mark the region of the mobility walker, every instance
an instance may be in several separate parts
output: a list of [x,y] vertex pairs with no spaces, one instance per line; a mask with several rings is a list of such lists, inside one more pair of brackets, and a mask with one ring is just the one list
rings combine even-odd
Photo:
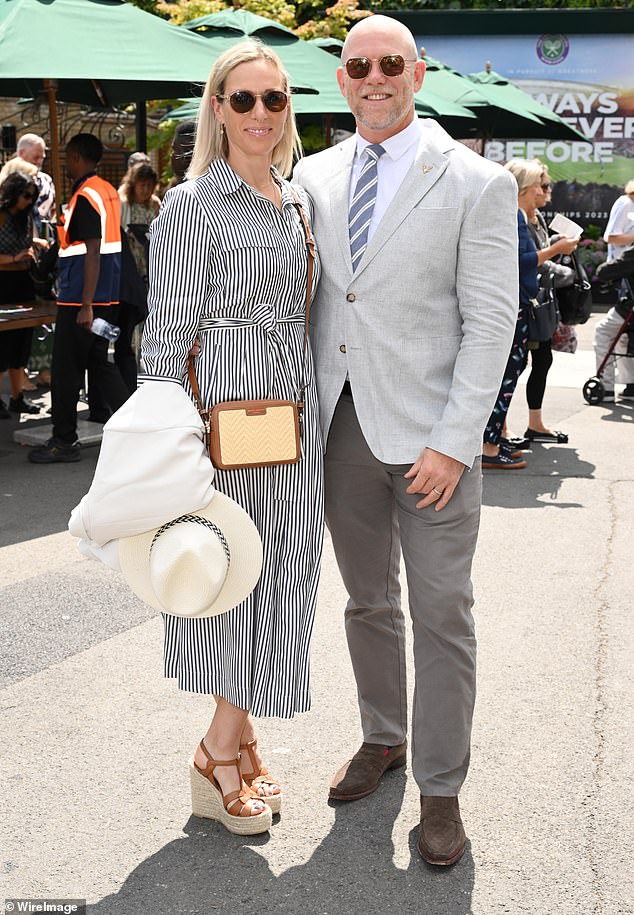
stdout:
[[[616,311],[623,321],[595,375],[586,381],[583,387],[583,396],[588,404],[597,404],[602,402],[606,390],[603,380],[603,372],[610,359],[634,358],[634,292],[632,286],[634,279],[634,247],[627,249],[622,256],[613,262],[602,264],[597,272],[601,281],[613,282],[620,281],[619,301],[616,306]],[[614,353],[618,342],[624,335],[627,336],[627,348],[625,353]]]

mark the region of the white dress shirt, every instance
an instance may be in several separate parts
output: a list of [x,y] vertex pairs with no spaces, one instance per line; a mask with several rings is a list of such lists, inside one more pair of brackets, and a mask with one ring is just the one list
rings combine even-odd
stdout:
[[[368,232],[368,241],[370,240],[410,168],[414,163],[421,135],[421,127],[417,116],[406,128],[379,144],[386,150],[378,161],[377,174],[378,178],[376,202]],[[350,187],[350,204],[361,171],[367,160],[365,148],[373,143],[363,138],[357,131],[356,136],[356,152],[352,167]]]

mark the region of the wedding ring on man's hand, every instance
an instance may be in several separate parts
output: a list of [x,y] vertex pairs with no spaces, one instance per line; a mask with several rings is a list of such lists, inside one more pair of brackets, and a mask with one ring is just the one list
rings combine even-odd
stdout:
[[438,496],[442,496],[443,495],[443,491],[439,491],[436,487],[432,487],[432,489]]

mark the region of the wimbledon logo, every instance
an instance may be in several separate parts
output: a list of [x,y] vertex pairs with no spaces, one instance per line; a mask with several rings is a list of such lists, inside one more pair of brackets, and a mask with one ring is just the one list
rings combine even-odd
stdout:
[[543,35],[538,39],[536,47],[537,55],[541,62],[550,65],[555,65],[564,61],[568,54],[570,45],[568,38],[564,35]]

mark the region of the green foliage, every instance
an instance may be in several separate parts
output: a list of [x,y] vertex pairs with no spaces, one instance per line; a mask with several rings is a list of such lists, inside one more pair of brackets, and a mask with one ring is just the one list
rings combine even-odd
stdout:
[[589,224],[584,230],[584,235],[586,239],[590,239],[596,241],[602,239],[603,233],[602,229],[597,225],[593,224]]
[[[153,7],[151,11],[170,19],[173,24],[181,25],[194,19],[234,6],[276,21],[290,28],[301,38],[308,39],[315,37],[334,37],[344,40],[353,21],[372,14],[367,10],[359,9],[360,0],[335,0],[334,5],[331,0],[306,0],[296,3],[285,0],[234,0],[233,4],[226,0],[136,0],[137,5],[147,4]],[[371,7],[371,0],[364,0],[367,6]],[[387,7],[389,2],[385,0]]]
[[145,12],[151,13],[162,18],[168,18],[167,14],[161,9],[161,0],[127,0]]
[[166,0],[158,0],[157,5],[161,13],[175,25],[181,25],[191,20],[217,12],[225,8],[230,4],[223,2],[223,0],[177,0],[177,2],[166,2]]
[[470,10],[531,9],[564,9],[577,8],[581,9],[604,8],[634,8],[634,0],[364,0],[362,5],[370,8],[375,12],[386,10]]
[[305,154],[311,154],[322,150],[326,148],[325,133],[322,127],[316,124],[309,124],[300,131],[300,137],[303,149]]
[[335,4],[324,9],[324,5],[317,0],[311,0],[311,3],[304,4],[304,8],[311,7],[317,15],[316,19],[311,18],[299,25],[294,31],[302,39],[307,40],[318,37],[333,37],[344,41],[349,29],[354,22],[372,14],[367,10],[360,10],[358,0],[336,0]]

